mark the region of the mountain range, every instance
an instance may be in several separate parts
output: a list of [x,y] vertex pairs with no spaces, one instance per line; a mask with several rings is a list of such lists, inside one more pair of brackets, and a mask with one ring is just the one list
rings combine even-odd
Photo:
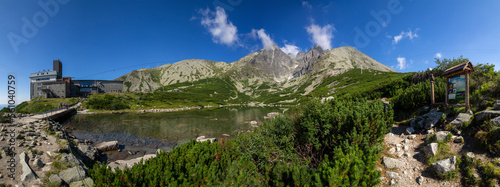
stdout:
[[[307,53],[301,52],[295,55],[285,53],[276,45],[269,49],[263,49],[248,55],[234,62],[229,63],[198,59],[183,60],[172,64],[167,64],[153,68],[136,70],[114,79],[124,81],[125,90],[129,92],[140,91],[153,91],[161,89],[166,92],[165,87],[169,90],[173,88],[181,90],[190,86],[196,87],[195,83],[202,84],[204,79],[208,85],[208,80],[223,79],[226,84],[234,86],[233,91],[248,96],[252,100],[260,100],[256,98],[273,94],[283,98],[282,102],[293,102],[300,95],[306,95],[318,88],[319,84],[324,85],[327,78],[338,76],[348,71],[356,69],[367,72],[374,72],[374,76],[379,72],[395,72],[394,70],[352,47],[340,47],[329,50],[324,50],[318,46],[313,47]],[[327,95],[335,92],[334,84],[328,83],[328,87],[332,88]],[[238,98],[238,93],[233,96]],[[282,97],[294,95],[294,97]],[[260,101],[265,101],[261,98]]]

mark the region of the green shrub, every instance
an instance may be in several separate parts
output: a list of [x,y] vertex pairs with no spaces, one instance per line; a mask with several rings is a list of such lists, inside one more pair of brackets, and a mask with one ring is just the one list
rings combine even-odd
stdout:
[[486,151],[493,150],[497,155],[500,154],[500,127],[495,129],[488,132],[482,131],[477,132],[474,137],[474,141],[477,147],[478,147]]
[[474,177],[474,172],[476,169],[476,167],[473,161],[473,159],[468,157],[464,155],[463,157],[462,155],[462,165],[461,163],[460,168],[462,175],[462,183],[466,186],[475,186],[479,185],[480,180],[476,179],[475,175]]
[[490,162],[486,164],[479,167],[480,170],[482,174],[482,178],[483,186],[495,186],[497,182],[496,181],[500,180],[500,168],[497,167],[495,163]]
[[444,142],[448,142],[452,140],[452,136],[454,136],[450,133],[448,133],[444,141]]
[[[431,101],[430,85],[430,81],[428,79],[427,81],[418,83],[410,86],[408,88],[399,90],[395,97],[391,100],[394,104],[394,109],[397,111],[401,110],[403,112],[415,110],[420,107],[425,105],[429,105]],[[446,79],[441,77],[437,77],[434,83],[434,93],[436,102],[444,102],[445,98]]]
[[393,123],[393,114],[391,109],[386,109],[381,102],[354,101],[350,100],[334,101],[322,103],[318,100],[313,100],[299,109],[290,109],[289,116],[280,116],[268,121],[250,133],[241,133],[233,139],[212,143],[198,143],[193,140],[175,148],[169,153],[161,152],[154,158],[140,162],[129,169],[112,171],[104,165],[96,164],[89,172],[97,186],[240,186],[244,185],[265,186],[306,186],[310,185],[321,186],[327,185],[334,186],[374,186],[379,183],[380,172],[375,169],[382,149],[381,145],[384,135]]
[[114,110],[127,109],[130,107],[122,101],[122,98],[113,96],[114,95],[107,94],[103,94],[105,95],[93,95],[89,98],[85,104],[86,107],[91,109],[104,110]]

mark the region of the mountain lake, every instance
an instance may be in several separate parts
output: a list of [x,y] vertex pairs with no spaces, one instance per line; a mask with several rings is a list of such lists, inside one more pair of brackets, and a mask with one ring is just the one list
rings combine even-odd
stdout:
[[237,131],[246,131],[252,128],[250,122],[255,120],[259,126],[266,120],[265,117],[268,113],[275,112],[281,113],[287,108],[279,107],[256,107],[238,106],[236,107],[210,108],[195,110],[172,112],[148,113],[136,113],[104,114],[77,114],[68,119],[64,124],[64,128],[81,141],[86,140],[90,140],[95,144],[106,141],[118,141],[120,147],[120,151],[109,152],[101,161],[110,161],[135,158],[148,154],[155,153],[157,149],[162,149],[170,152],[174,146],[187,142],[200,136],[205,136],[208,138],[229,138],[222,135],[227,133],[232,139],[237,133]]

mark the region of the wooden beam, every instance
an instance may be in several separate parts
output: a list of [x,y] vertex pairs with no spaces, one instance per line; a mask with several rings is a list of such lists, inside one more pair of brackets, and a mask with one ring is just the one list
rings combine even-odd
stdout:
[[434,90],[434,81],[430,81],[431,85],[431,104],[434,104],[435,103]]

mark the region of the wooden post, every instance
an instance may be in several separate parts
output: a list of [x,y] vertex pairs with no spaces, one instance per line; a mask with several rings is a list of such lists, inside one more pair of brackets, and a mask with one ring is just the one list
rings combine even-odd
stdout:
[[434,92],[434,81],[430,81],[431,85],[431,105],[434,105],[435,101]]
[[465,75],[465,82],[466,86],[465,84],[466,89],[465,92],[465,97],[466,111],[468,111],[470,106],[469,99],[469,72],[467,71]]

